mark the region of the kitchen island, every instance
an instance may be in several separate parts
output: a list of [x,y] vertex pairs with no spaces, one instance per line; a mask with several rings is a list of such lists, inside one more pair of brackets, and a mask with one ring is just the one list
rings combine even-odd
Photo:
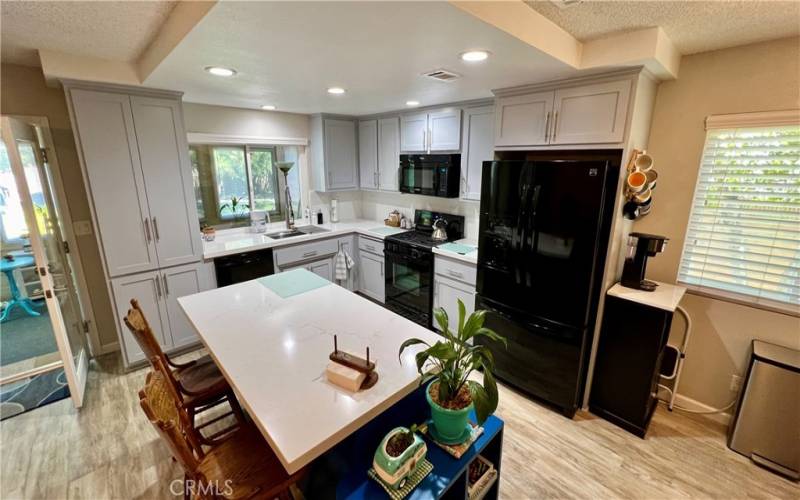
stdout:
[[[264,283],[263,278],[180,298],[179,303],[215,361],[236,392],[241,403],[289,473],[295,472],[319,458],[348,437],[361,441],[368,438],[357,433],[365,424],[372,423],[369,435],[385,433],[392,429],[375,417],[405,419],[405,425],[414,424],[427,409],[420,389],[414,356],[418,349],[410,348],[403,353],[402,364],[398,359],[399,344],[412,336],[434,343],[439,339],[438,335],[368,300],[331,283],[285,298]],[[324,373],[333,344],[333,334],[337,335],[339,349],[361,354],[370,347],[370,359],[376,362],[380,379],[372,389],[351,393],[329,383]],[[484,446],[501,434],[502,423],[495,417]],[[377,442],[360,447],[361,461],[368,465]],[[449,470],[453,479],[462,461],[444,457],[453,463],[448,467],[436,467],[441,472]],[[353,484],[357,490],[359,481],[345,473],[342,484]],[[302,280],[308,271],[290,271]],[[439,481],[439,492],[445,491],[450,484]],[[356,476],[366,478],[366,470],[361,468]]]

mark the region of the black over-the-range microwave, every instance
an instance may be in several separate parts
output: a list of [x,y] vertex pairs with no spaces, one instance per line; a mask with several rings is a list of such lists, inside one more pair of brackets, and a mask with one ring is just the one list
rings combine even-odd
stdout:
[[452,198],[459,198],[461,154],[416,154],[414,155],[400,155],[400,192],[407,193]]

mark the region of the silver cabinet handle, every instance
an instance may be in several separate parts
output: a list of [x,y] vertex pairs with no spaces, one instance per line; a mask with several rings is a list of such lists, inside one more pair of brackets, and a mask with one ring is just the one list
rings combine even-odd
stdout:
[[302,253],[302,257],[312,257],[317,255],[317,251],[310,251],[312,252],[307,252],[303,254]]
[[448,270],[448,274],[454,277],[461,278],[463,278],[463,273],[457,272],[452,270]]
[[551,140],[554,141],[556,140],[557,129],[558,117],[558,111],[555,111],[554,114],[553,124],[552,131],[552,135]]
[[153,229],[156,241],[159,241],[160,239],[157,223],[157,221],[156,217],[153,217],[152,221],[153,223]]
[[165,296],[168,296],[169,294],[168,283],[167,279],[165,275],[162,275],[162,277],[164,289]]
[[155,283],[156,285],[157,293],[157,297],[160,298],[162,297],[162,294],[160,280],[158,279],[158,275],[156,275]]
[[376,171],[374,174],[374,186],[377,188],[379,185],[379,173]]
[[381,268],[381,276],[384,276],[384,264],[382,263],[380,264]]
[[145,218],[143,221],[144,230],[147,242],[150,243],[152,240],[150,231],[149,218]]
[[545,128],[545,143],[547,143],[549,139],[550,132],[549,128],[551,112],[549,110],[546,115]]

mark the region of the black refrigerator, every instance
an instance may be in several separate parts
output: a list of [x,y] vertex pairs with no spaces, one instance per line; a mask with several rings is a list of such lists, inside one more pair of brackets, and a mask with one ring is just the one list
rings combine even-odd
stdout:
[[610,230],[620,162],[602,159],[516,160],[484,162],[482,176],[476,309],[487,309],[486,326],[506,337],[508,348],[490,341],[484,341],[494,355],[496,376],[526,393],[550,403],[571,418],[581,405]]

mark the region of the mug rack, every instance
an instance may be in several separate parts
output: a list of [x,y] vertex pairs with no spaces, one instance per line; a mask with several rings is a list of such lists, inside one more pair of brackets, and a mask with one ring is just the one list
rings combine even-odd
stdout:
[[645,150],[633,149],[626,170],[626,178],[624,192],[626,201],[623,206],[623,216],[630,220],[637,220],[649,214],[652,210],[654,202],[653,195],[658,177],[657,171],[653,168],[654,160]]

